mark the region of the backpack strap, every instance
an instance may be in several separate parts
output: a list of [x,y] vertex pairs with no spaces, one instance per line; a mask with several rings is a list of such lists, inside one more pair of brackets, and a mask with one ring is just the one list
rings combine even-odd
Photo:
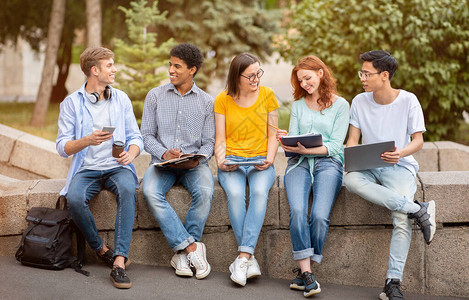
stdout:
[[23,252],[23,247],[25,238],[29,233],[38,223],[36,223],[30,222],[29,226],[28,227],[24,232],[21,239],[19,244],[17,247],[18,249],[15,254],[15,259],[16,257],[17,261],[21,262],[21,256]]
[[[85,240],[83,235],[72,219],[71,224],[76,236],[77,252],[77,257],[78,259],[71,263],[70,267],[74,269],[75,271],[89,277],[89,272],[85,270],[82,270],[84,260],[85,250]],[[59,209],[67,210],[67,201],[66,196],[60,195],[56,203],[56,208]]]

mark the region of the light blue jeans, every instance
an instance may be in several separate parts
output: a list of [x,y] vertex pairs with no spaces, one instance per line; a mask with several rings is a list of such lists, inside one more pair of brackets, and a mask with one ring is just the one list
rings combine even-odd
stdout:
[[414,175],[405,167],[394,165],[394,166],[372,169],[363,171],[351,172],[345,176],[344,181],[347,189],[351,192],[358,195],[364,199],[387,208],[392,211],[393,229],[390,248],[389,264],[387,274],[387,278],[395,278],[402,281],[403,272],[409,249],[411,240],[412,221],[404,211],[405,206],[412,202],[416,189],[416,183]]
[[[341,188],[343,175],[343,167],[341,162],[333,158],[327,157],[319,157],[314,159],[313,183],[312,181],[308,159],[305,158],[298,166],[290,170],[290,168],[298,162],[298,158],[290,158],[288,162],[284,179],[285,187],[290,208],[290,232],[293,249],[293,260],[300,260],[308,258],[318,263],[322,261],[322,252],[329,226],[329,216],[334,203]],[[311,190],[313,193],[313,200],[310,215],[308,220],[308,207]]]
[[[169,245],[174,252],[185,249],[189,245],[196,241],[200,241],[210,210],[214,187],[214,181],[213,176],[207,164],[200,164],[196,167],[191,169],[159,168],[154,166],[150,166],[144,175],[143,182],[143,196],[152,214],[158,223]],[[188,190],[192,197],[192,202],[183,224],[174,210],[167,200],[165,195],[176,182],[177,180]]]
[[72,180],[66,196],[68,209],[74,222],[83,234],[92,249],[98,251],[103,248],[103,244],[102,240],[99,236],[93,216],[89,208],[90,200],[103,189],[107,189],[116,195],[117,209],[115,223],[114,256],[120,255],[127,258],[129,250],[135,214],[136,192],[135,182],[133,173],[128,169],[122,167],[119,167],[108,170],[82,170],[75,175]]
[[[241,166],[234,171],[226,172],[218,169],[218,180],[227,195],[230,221],[238,244],[238,251],[253,254],[257,243],[258,237],[261,231],[265,216],[269,191],[275,180],[276,174],[273,165],[265,170],[259,171],[253,166]],[[266,160],[265,156],[260,156],[247,158],[235,156],[226,156],[227,160],[238,162],[243,161],[247,161]],[[248,183],[249,189],[249,203],[247,211],[246,209],[246,183]]]

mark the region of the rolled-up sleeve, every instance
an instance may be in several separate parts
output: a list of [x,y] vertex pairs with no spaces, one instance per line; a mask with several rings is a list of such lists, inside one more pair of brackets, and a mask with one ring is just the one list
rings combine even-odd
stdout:
[[75,132],[75,117],[74,107],[71,98],[67,97],[60,105],[60,112],[58,120],[58,135],[56,141],[56,149],[60,156],[61,156],[66,158],[70,156],[64,150],[66,142],[76,139]]
[[140,150],[139,155],[141,154],[144,148],[143,140],[134,114],[132,105],[130,101],[131,100],[127,100],[125,106],[125,123],[126,129],[125,127],[126,133],[125,131],[126,137],[126,144],[130,146],[130,145],[134,145],[138,146]]

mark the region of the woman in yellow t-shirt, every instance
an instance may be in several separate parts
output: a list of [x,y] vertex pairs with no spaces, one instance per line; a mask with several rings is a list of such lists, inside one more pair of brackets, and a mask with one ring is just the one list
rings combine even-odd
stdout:
[[[260,268],[254,256],[254,251],[263,223],[265,215],[269,190],[275,181],[276,175],[273,164],[278,148],[275,129],[269,125],[277,126],[277,110],[279,106],[273,91],[269,88],[259,85],[260,79],[264,72],[260,67],[260,62],[258,58],[248,53],[241,53],[232,60],[229,71],[227,82],[227,89],[219,94],[215,100],[215,122],[216,126],[215,155],[218,167],[218,181],[227,194],[230,221],[238,244],[239,255],[230,266],[231,279],[244,287],[248,278],[261,275]],[[249,205],[246,211],[246,181],[249,186]]]

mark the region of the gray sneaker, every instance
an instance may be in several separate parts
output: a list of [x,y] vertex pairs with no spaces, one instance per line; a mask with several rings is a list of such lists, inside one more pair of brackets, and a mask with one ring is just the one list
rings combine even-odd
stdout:
[[419,202],[415,201],[416,204],[420,205],[421,209],[417,212],[408,214],[408,218],[413,219],[423,233],[426,244],[430,244],[434,236],[436,230],[435,211],[435,203],[433,200],[428,202]]

